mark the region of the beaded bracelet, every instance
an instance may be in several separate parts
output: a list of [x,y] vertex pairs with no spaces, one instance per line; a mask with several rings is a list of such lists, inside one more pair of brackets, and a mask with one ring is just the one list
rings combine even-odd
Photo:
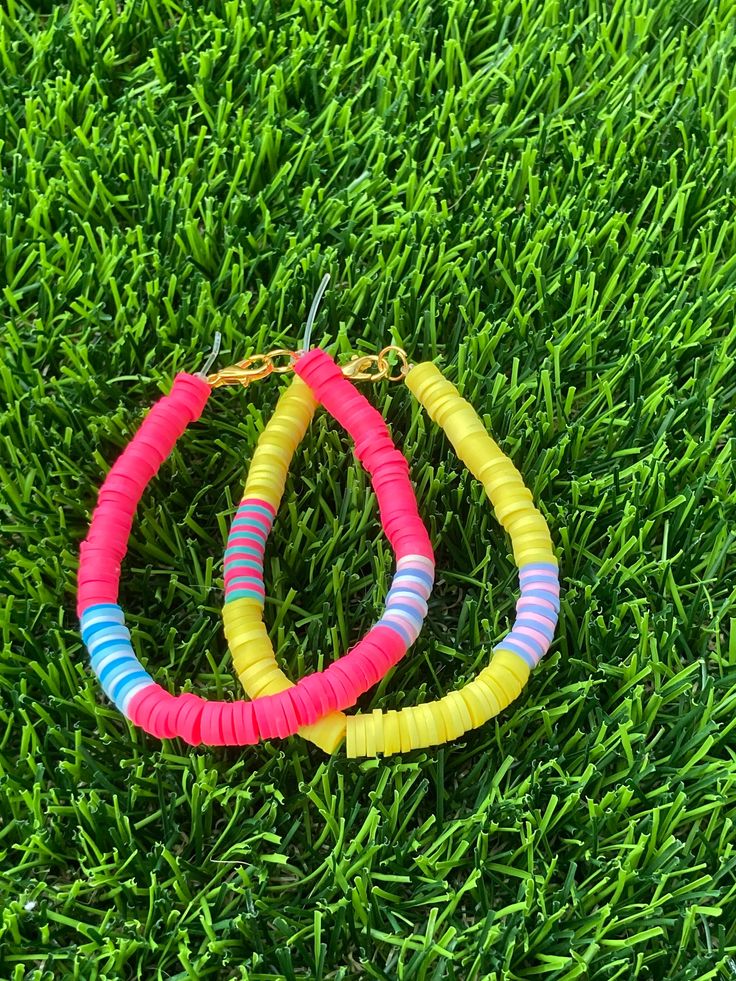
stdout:
[[[518,470],[488,434],[476,412],[431,362],[409,367],[405,361],[401,374],[411,392],[440,426],[471,473],[482,482],[499,521],[511,537],[520,580],[521,596],[517,603],[517,616],[511,631],[496,645],[489,665],[469,684],[435,701],[395,711],[349,716],[336,712],[317,726],[299,732],[329,751],[345,736],[348,757],[387,755],[438,744],[451,740],[495,717],[519,695],[530,673],[551,645],[559,611],[559,572],[547,523],[534,504]],[[293,684],[277,665],[264,627],[257,650],[234,640],[230,626],[230,605],[226,602],[222,612],[235,666],[248,695],[258,695],[258,687],[251,684],[251,666],[256,663],[274,691]],[[283,397],[260,439],[253,463],[260,466],[259,451],[276,444],[289,451],[279,458],[284,477],[297,443],[285,448],[279,437],[292,395],[291,388]],[[359,359],[353,376],[376,378],[389,375],[386,351]],[[275,514],[284,489],[282,480],[272,486],[269,502]],[[302,375],[304,359],[294,361],[294,371]],[[364,371],[372,362],[379,368],[375,374]],[[298,378],[291,387],[298,390]],[[245,487],[248,496],[251,477]]]
[[[78,579],[78,610],[83,640],[88,649],[92,666],[108,696],[130,720],[161,739],[179,736],[191,744],[228,745],[252,744],[261,739],[287,736],[336,710],[350,706],[405,653],[417,634],[404,630],[389,606],[387,613],[357,647],[323,671],[301,679],[299,683],[248,702],[209,701],[189,693],[174,697],[156,684],[135,655],[121,607],[117,604],[121,563],[125,555],[135,510],[144,490],[189,423],[200,417],[212,388],[233,381],[247,382],[275,371],[272,351],[263,365],[254,358],[210,377],[178,374],[170,393],[156,403],[104,481],[86,539],[81,546]],[[433,580],[433,555],[427,532],[420,519],[406,461],[393,445],[383,420],[324,352],[311,352],[303,358],[303,368],[323,401],[327,401],[355,441],[356,452],[371,476],[387,533],[400,565],[399,580],[409,556],[421,561],[428,592]],[[253,498],[231,537],[227,586],[232,600],[262,600],[262,554],[273,514],[265,497]],[[249,629],[247,616],[235,627],[246,640]]]

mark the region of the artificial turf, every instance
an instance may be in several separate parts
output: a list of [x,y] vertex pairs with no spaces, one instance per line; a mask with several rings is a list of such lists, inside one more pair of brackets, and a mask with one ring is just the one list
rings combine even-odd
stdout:
[[[1,454],[0,979],[169,979],[674,979],[736,978],[736,642],[733,420],[736,406],[736,4],[731,0],[422,0],[207,2],[82,0],[60,5],[7,1],[0,13]],[[329,759],[298,738],[254,748],[207,750],[151,739],[125,724],[89,673],[74,614],[76,556],[101,479],[147,408],[179,370],[198,370],[217,330],[224,336],[220,365],[266,347],[298,345],[308,302],[325,271],[332,275],[315,336],[342,358],[396,341],[416,360],[437,359],[522,470],[551,524],[565,586],[557,641],[518,702],[496,721],[446,747],[384,760]],[[220,624],[223,543],[251,452],[280,387],[274,378],[248,390],[219,390],[144,497],[132,535],[121,591],[138,652],[162,685],[237,698]],[[293,675],[321,666],[352,644],[377,617],[393,566],[368,485],[343,436],[320,415],[298,454],[267,555],[268,620],[283,663]],[[398,707],[451,690],[479,670],[512,616],[517,589],[509,547],[478,487],[404,389],[384,384],[366,389],[404,445],[440,567],[426,628],[407,659],[359,707]]]

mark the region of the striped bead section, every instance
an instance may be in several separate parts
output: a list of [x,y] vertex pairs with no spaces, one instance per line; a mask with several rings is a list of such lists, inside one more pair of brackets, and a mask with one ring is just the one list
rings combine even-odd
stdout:
[[522,565],[519,572],[521,594],[516,606],[516,618],[512,629],[494,649],[511,651],[523,659],[530,668],[535,667],[546,653],[552,642],[560,608],[560,589],[558,568],[554,563],[540,563]]
[[388,626],[398,634],[408,647],[414,643],[419,634],[428,611],[427,602],[433,585],[435,569],[434,563],[427,556],[412,554],[398,559],[395,573],[387,597],[385,610],[377,625]]
[[264,560],[265,544],[270,533],[276,513],[272,506],[263,499],[242,499],[232,523],[225,554],[225,603],[240,599],[251,599],[263,607],[265,600],[264,571]]
[[98,678],[106,694],[119,710],[128,717],[128,708],[133,697],[147,687],[155,684],[153,679],[144,669],[133,650],[128,630],[125,626],[123,609],[116,604],[95,604],[82,611],[80,619],[81,635],[90,656],[91,666]]

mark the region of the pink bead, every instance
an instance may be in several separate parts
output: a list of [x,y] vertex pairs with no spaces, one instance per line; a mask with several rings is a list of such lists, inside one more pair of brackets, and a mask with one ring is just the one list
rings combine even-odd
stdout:
[[335,706],[339,705],[343,708],[347,708],[353,705],[357,699],[359,686],[357,682],[357,677],[352,670],[352,662],[349,667],[340,664],[351,656],[348,654],[339,661],[334,663],[323,673],[324,681],[329,684],[334,694],[332,701]]
[[149,732],[148,724],[153,708],[161,702],[162,696],[166,694],[158,684],[148,686],[138,693],[132,698],[128,706],[128,717],[134,724]]
[[200,697],[187,693],[179,697],[180,706],[176,723],[178,736],[191,745],[201,745],[201,717],[205,702]]
[[235,726],[235,703],[223,703],[222,708],[222,727],[223,745],[228,746],[237,746],[237,742]]
[[308,701],[316,707],[318,714],[317,718],[321,718],[325,715],[334,710],[334,706],[331,701],[334,697],[331,689],[327,688],[324,683],[322,674],[315,673],[301,679],[295,687],[303,691]]
[[[260,579],[262,585],[262,580],[263,574],[261,566],[247,562],[246,560],[242,560],[236,564],[229,565],[224,572],[224,582],[227,586],[232,579],[244,576]],[[255,582],[252,588],[260,588]]]
[[204,744],[210,746],[219,746],[223,745],[222,722],[222,710],[223,706],[221,702],[209,701],[205,701],[202,712],[201,721],[201,739]]
[[178,373],[175,379],[170,397],[175,398],[179,404],[188,411],[190,423],[199,419],[212,391],[210,386],[205,379],[186,373]]
[[313,724],[320,718],[320,714],[315,703],[309,695],[304,687],[300,685],[288,689],[292,704],[294,706],[299,724],[299,727]]
[[167,726],[169,707],[168,700],[164,698],[160,699],[152,703],[152,707],[147,721],[146,730],[152,735],[160,739],[167,738],[168,727]]
[[237,745],[255,745],[259,740],[259,734],[257,726],[252,702],[240,702],[235,703],[234,722],[236,735]]
[[116,604],[118,597],[118,589],[94,584],[80,586],[78,590],[77,609],[77,614],[79,618],[87,607],[100,604]]
[[89,570],[85,568],[78,574],[78,582],[80,586],[88,586],[93,585],[98,586],[103,589],[113,589],[117,591],[119,584],[119,574],[112,572]]

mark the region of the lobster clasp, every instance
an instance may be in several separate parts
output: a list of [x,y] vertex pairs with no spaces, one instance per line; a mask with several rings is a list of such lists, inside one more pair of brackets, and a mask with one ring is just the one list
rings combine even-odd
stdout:
[[[207,382],[213,389],[228,385],[240,384],[246,387],[253,382],[267,377],[272,374],[285,374],[293,371],[296,354],[288,349],[275,349],[265,354],[255,354],[233,365],[226,367],[207,377]],[[288,363],[280,365],[275,361],[279,358],[289,358]]]
[[351,359],[346,365],[342,366],[342,372],[344,376],[354,381],[379,381],[383,376],[383,372],[380,368],[378,355],[370,354],[372,355],[353,355]]

